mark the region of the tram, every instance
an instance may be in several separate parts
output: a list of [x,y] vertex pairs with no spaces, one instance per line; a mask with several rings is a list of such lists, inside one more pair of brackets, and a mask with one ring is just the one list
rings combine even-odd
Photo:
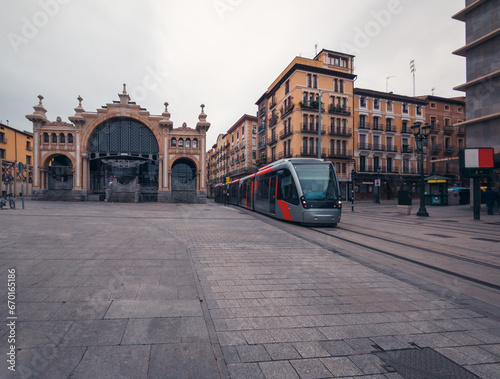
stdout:
[[256,173],[233,181],[228,184],[230,203],[279,219],[305,224],[317,224],[335,226],[341,220],[341,210],[342,206],[338,180],[334,167],[331,162],[319,159],[305,158],[292,158],[279,160],[263,167]]

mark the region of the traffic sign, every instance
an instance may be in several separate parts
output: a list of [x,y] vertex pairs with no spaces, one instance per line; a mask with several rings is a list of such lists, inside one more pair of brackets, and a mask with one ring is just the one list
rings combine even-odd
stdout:
[[375,179],[375,185],[376,187],[380,187],[381,185],[381,179]]
[[24,166],[22,162],[18,162],[17,165],[19,171],[22,172],[24,170]]

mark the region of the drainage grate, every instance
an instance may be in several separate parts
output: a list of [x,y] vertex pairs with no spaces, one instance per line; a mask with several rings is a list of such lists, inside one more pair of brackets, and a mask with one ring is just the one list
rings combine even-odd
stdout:
[[394,371],[407,379],[451,378],[456,379],[471,379],[479,377],[463,368],[451,360],[430,348],[425,348],[421,349],[409,349],[395,350],[373,353],[387,364],[386,369],[389,371]]
[[455,237],[447,235],[437,234],[426,234],[426,235],[438,237],[443,238],[455,238]]

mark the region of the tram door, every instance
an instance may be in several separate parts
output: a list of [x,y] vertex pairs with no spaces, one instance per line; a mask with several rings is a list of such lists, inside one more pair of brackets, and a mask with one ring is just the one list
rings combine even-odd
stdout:
[[274,176],[270,178],[270,194],[269,198],[270,202],[270,213],[275,215],[276,211],[276,176]]

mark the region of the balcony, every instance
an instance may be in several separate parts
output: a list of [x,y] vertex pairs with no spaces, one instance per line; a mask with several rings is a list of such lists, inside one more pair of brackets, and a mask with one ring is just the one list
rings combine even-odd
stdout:
[[444,127],[443,125],[443,130],[445,134],[453,134],[454,130],[454,127],[450,125],[445,125]]
[[433,126],[431,123],[431,127],[430,134],[438,134],[440,130],[439,126],[435,124]]
[[271,136],[271,137],[268,142],[269,147],[270,146],[276,143],[277,142],[277,138],[276,135],[275,135]]
[[258,149],[260,150],[261,149],[265,149],[267,145],[268,144],[264,141],[260,141],[258,145]]
[[291,151],[281,152],[279,152],[278,155],[278,159],[289,158],[293,157],[293,149],[289,150]]
[[374,131],[382,131],[384,130],[384,126],[383,124],[375,123],[374,122],[372,129]]
[[[301,150],[301,156],[306,157],[313,157],[317,158],[318,156],[317,148],[312,149],[310,148],[306,148],[302,147]],[[321,156],[324,157],[326,157],[326,149],[322,149],[321,152],[322,152]]]
[[[302,132],[305,133],[311,133],[318,134],[318,124],[314,123],[310,123],[308,124],[302,124],[301,129]],[[321,130],[321,134],[325,134],[325,130]]]
[[328,135],[336,136],[351,137],[352,135],[352,133],[350,129],[349,128],[341,127],[335,127],[331,125],[329,131]]
[[280,138],[281,140],[293,134],[293,131],[291,127],[289,130],[284,130],[280,132]]
[[346,159],[351,158],[352,158],[352,151],[345,150],[343,151],[336,151],[328,149],[328,158]]
[[266,127],[265,128],[265,123],[263,123],[259,125],[258,130],[259,133],[263,131],[265,131]]
[[409,128],[407,127],[409,126],[403,126],[401,132],[403,134],[413,134]]
[[397,153],[398,151],[398,150],[397,146],[391,145],[390,146],[386,146],[386,147],[385,151],[390,152]]
[[408,145],[402,145],[401,152],[402,153],[413,153],[413,149]]
[[386,125],[385,131],[388,132],[395,133],[396,131],[396,127],[393,125]]
[[370,143],[360,142],[358,144],[358,150],[372,150],[371,145]]
[[385,151],[385,146],[382,144],[378,144],[374,143],[372,146],[372,150],[375,151]]
[[7,138],[3,135],[4,136],[0,137],[0,143],[5,144],[7,144]]
[[361,129],[365,130],[369,130],[371,126],[371,124],[366,122],[359,122],[358,124],[358,128]]
[[457,134],[460,135],[464,135],[466,134],[466,130],[465,126],[458,126],[457,129]]
[[351,116],[351,109],[350,107],[342,106],[336,106],[332,104],[329,106],[328,113],[332,114],[336,114],[346,116]]
[[446,148],[445,146],[444,153],[447,154],[453,154],[455,151],[455,147],[453,146],[447,146]]
[[292,103],[291,105],[284,109],[282,108],[280,112],[281,112],[281,119],[285,118],[287,116],[292,112],[294,108],[294,104]]
[[274,117],[273,115],[269,121],[269,127],[275,126],[274,125],[277,123],[278,119],[278,118],[275,114]]
[[431,153],[439,153],[441,151],[441,147],[438,145],[432,145],[430,148]]
[[[319,103],[318,101],[310,101],[310,102],[303,103],[305,102],[300,102],[299,105],[301,109],[304,109],[312,111],[318,111]],[[321,111],[324,112],[324,110],[322,107]]]
[[413,175],[417,174],[417,171],[414,169],[407,167],[403,167],[401,173],[407,175]]

